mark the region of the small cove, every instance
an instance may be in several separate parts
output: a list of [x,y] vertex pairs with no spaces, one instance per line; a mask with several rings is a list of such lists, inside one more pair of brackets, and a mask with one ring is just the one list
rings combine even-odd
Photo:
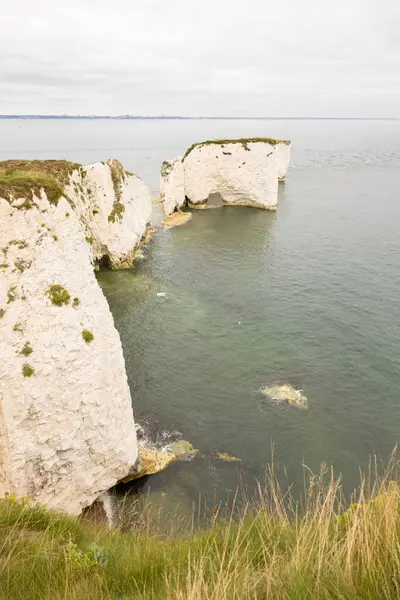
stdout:
[[[400,122],[396,121],[219,120],[163,121],[54,121],[0,121],[2,143],[0,158],[61,158],[84,163],[116,157],[126,168],[142,176],[157,197],[160,162],[183,153],[195,141],[226,137],[267,136],[292,139],[293,157],[286,184],[280,187],[280,206],[276,214],[253,209],[224,207],[206,211],[193,211],[193,219],[182,227],[160,232],[144,250],[144,257],[132,270],[121,272],[102,271],[98,278],[107,297],[122,340],[135,417],[160,439],[176,431],[200,450],[201,456],[193,461],[176,464],[163,473],[140,482],[141,493],[155,504],[189,515],[201,496],[211,507],[232,497],[239,483],[247,485],[250,493],[263,475],[274,445],[275,464],[291,483],[303,484],[303,463],[316,472],[323,460],[342,473],[347,490],[358,484],[358,466],[366,467],[372,452],[384,463],[399,438],[400,420],[400,273],[398,224],[400,220]],[[288,382],[304,390],[310,403],[308,412],[261,402],[257,389],[278,382]],[[243,465],[216,461],[210,456],[218,450],[243,459]]]
[[[142,482],[140,489],[154,503],[189,515],[199,500],[213,506],[233,497],[238,486],[245,486],[249,495],[256,491],[256,480],[262,480],[273,449],[275,463],[290,483],[302,486],[304,465],[317,472],[321,461],[334,466],[336,472],[342,472],[347,491],[357,485],[359,465],[366,467],[373,452],[384,462],[399,438],[400,412],[397,405],[400,389],[400,330],[398,317],[399,245],[394,221],[399,209],[394,200],[395,178],[387,180],[378,212],[375,199],[380,187],[371,172],[309,172],[292,171],[280,191],[280,206],[277,214],[250,208],[225,207],[193,212],[193,218],[187,225],[159,233],[144,251],[145,258],[130,272],[103,272],[98,276],[121,334],[136,420],[150,420],[158,431],[180,431],[203,455],[191,462],[184,462]],[[257,392],[263,385],[286,381],[303,390],[310,401],[308,412],[263,401]],[[209,457],[218,450],[241,458],[244,464],[222,463]]]

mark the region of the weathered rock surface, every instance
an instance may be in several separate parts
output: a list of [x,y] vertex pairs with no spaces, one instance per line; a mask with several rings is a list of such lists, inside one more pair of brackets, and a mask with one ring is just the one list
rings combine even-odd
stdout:
[[139,179],[124,172],[120,164],[113,161],[80,167],[63,161],[30,162],[8,161],[0,164],[0,484],[0,495],[7,492],[27,496],[45,505],[76,514],[129,472],[137,459],[136,435],[121,343],[106,300],[95,278],[93,265],[105,256],[114,267],[129,265],[135,249],[145,234],[151,211],[151,200],[146,187]]
[[162,162],[160,181],[160,195],[163,202],[166,215],[172,214],[175,210],[179,210],[185,203],[184,167],[182,160],[182,157],[176,157],[172,162],[166,161]]
[[[276,210],[278,197],[278,181],[285,178],[289,163],[291,146],[289,141],[266,138],[251,138],[234,140],[218,140],[194,144],[186,153],[183,159],[178,158],[171,162],[164,161],[161,171],[161,185],[164,208],[167,215],[180,208],[186,201],[190,206],[202,207],[207,203],[210,195],[218,193],[225,204],[253,206],[271,210]],[[182,188],[182,173],[184,184]]]
[[134,470],[121,482],[127,482],[147,476],[156,474],[163,471],[172,464],[178,461],[191,459],[198,454],[198,450],[193,447],[187,440],[179,440],[164,448],[157,448],[142,444],[139,444],[139,455],[137,463]]

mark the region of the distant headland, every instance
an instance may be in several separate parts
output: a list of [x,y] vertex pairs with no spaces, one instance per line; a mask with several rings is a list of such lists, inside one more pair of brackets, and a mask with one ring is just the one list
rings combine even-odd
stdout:
[[340,120],[369,121],[373,120],[380,121],[395,121],[400,120],[400,117],[337,117],[333,116],[329,117],[307,116],[192,116],[164,115],[152,116],[124,114],[126,115],[84,115],[54,114],[50,115],[46,114],[0,114],[0,119],[36,119],[47,120],[51,119],[96,120]]

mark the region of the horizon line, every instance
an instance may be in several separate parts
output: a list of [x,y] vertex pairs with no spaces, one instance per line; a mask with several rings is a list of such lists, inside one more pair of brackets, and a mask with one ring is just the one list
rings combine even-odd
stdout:
[[0,119],[89,119],[132,120],[354,120],[365,121],[363,120],[389,121],[400,120],[400,117],[355,117],[351,116],[345,117],[328,116],[324,117],[314,116],[224,116],[191,116],[169,115],[159,115],[155,116],[147,115],[92,115],[50,114],[0,114]]

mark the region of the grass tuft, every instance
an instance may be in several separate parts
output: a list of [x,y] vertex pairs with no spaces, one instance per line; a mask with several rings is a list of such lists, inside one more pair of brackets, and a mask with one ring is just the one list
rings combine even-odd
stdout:
[[186,532],[175,529],[178,519],[169,519],[170,529],[162,534],[154,528],[155,519],[143,509],[124,532],[87,524],[12,496],[0,501],[0,599],[109,600],[113,599],[164,600],[331,600],[395,599],[399,597],[400,550],[400,486],[395,482],[397,462],[386,473],[363,478],[350,506],[344,498],[340,480],[324,467],[318,475],[309,475],[304,494],[298,501],[282,489],[271,471],[266,487],[262,489],[257,502],[249,503],[237,518],[234,511],[224,518],[217,510],[203,531],[193,524]]

